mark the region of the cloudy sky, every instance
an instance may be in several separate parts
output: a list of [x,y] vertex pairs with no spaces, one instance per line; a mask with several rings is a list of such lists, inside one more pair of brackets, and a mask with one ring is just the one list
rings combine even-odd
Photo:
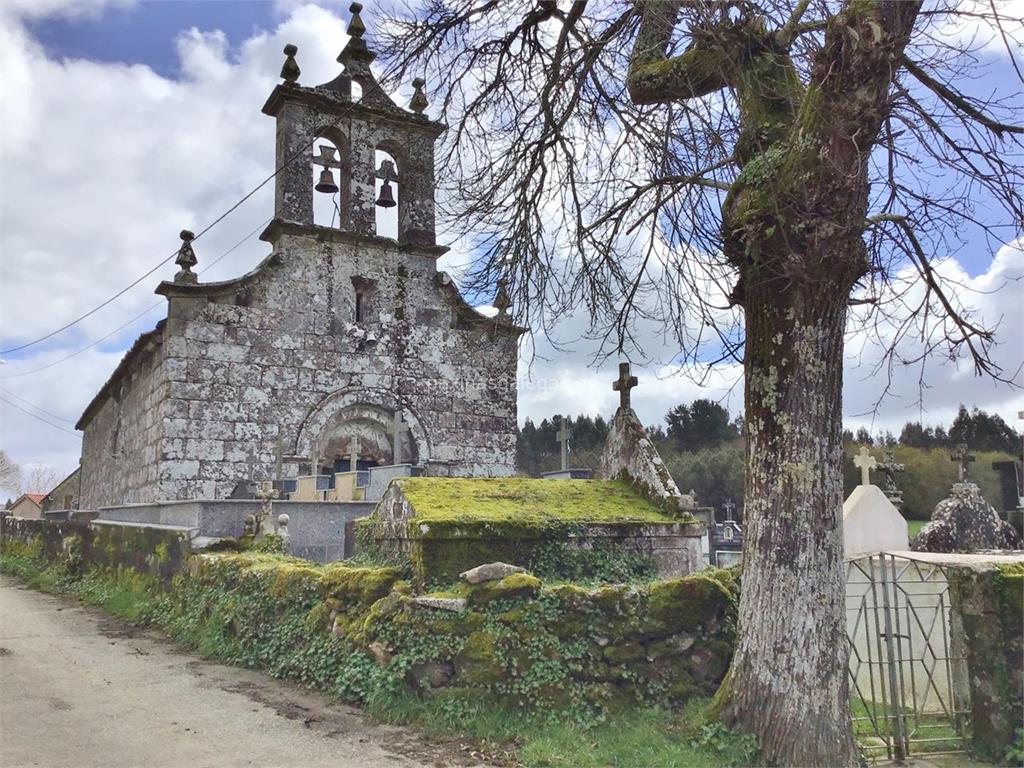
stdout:
[[[337,75],[336,57],[344,41],[343,3],[257,2],[132,2],[128,0],[5,0],[0,5],[0,48],[4,117],[0,125],[0,346],[4,351],[52,331],[110,298],[175,251],[182,227],[199,231],[273,171],[274,121],[260,113],[261,105],[277,81],[285,42],[297,43],[303,83],[325,82]],[[72,425],[136,336],[161,318],[165,304],[152,290],[176,270],[171,262],[71,329],[27,349],[4,354],[0,372],[0,447],[22,464],[41,462],[69,472],[77,463],[80,442]],[[905,421],[948,422],[961,402],[999,413],[1014,426],[1024,403],[1020,390],[975,377],[967,365],[936,359],[922,373],[920,367],[895,371],[890,396],[871,414],[887,378],[874,370],[879,353],[851,328],[843,408],[848,425],[897,430]],[[592,368],[593,345],[578,338],[585,325],[583,318],[567,318],[556,331],[557,345],[540,338],[527,345],[521,367],[520,420],[560,413],[612,414],[616,397],[610,387],[616,361]],[[1000,328],[995,357],[1007,371],[1017,371],[1024,356],[1024,252],[1018,244],[997,249],[982,242],[946,258],[940,269],[964,283],[961,298]],[[195,244],[205,279],[223,279],[244,273],[266,254],[267,246],[254,237],[272,213],[270,184]],[[719,399],[735,414],[742,406],[740,367],[722,366],[699,382],[655,361],[638,367],[642,385],[634,392],[634,405],[645,422],[657,422],[672,405],[699,397]],[[673,353],[651,328],[645,347],[652,360],[670,360]],[[457,242],[441,268],[463,264],[468,255]]]

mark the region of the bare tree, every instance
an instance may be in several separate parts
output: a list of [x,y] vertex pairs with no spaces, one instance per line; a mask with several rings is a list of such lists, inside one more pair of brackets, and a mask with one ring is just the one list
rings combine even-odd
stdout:
[[[545,331],[562,312],[585,307],[606,354],[640,354],[634,333],[638,322],[661,322],[674,334],[682,364],[743,358],[748,441],[744,570],[737,652],[714,706],[726,722],[757,735],[764,759],[784,765],[856,765],[848,701],[843,611],[841,391],[845,333],[851,324],[875,333],[890,351],[884,366],[918,362],[934,350],[970,360],[978,372],[1007,379],[988,356],[993,337],[936,261],[966,237],[994,246],[1021,235],[1024,171],[1019,120],[1021,19],[1006,19],[988,2],[962,7],[919,0],[546,0],[535,5],[494,0],[426,0],[423,5],[384,24],[380,50],[392,82],[426,74],[437,111],[451,126],[441,159],[442,211],[451,227],[472,236],[480,251],[464,282],[482,293],[503,279],[519,320]],[[978,78],[988,37],[1002,43],[1010,86],[1005,94]]]
[[0,487],[16,494],[20,492],[22,485],[22,474],[21,469],[17,463],[4,451],[0,451]]
[[22,491],[28,493],[49,493],[65,476],[57,469],[49,465],[41,463],[27,465],[23,475]]

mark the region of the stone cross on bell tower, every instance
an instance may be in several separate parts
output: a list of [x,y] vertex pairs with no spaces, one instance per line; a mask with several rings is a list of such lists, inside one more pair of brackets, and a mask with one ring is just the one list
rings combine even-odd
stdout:
[[629,362],[619,363],[619,378],[613,382],[612,389],[620,393],[620,409],[631,409],[631,399],[630,390],[639,384],[636,376],[630,375],[630,366]]

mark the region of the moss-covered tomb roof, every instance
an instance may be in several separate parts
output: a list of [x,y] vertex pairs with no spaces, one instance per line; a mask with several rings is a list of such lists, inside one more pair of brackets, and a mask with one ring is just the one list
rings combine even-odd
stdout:
[[550,480],[527,478],[458,478],[418,477],[395,480],[414,510],[416,519],[421,521],[542,522],[549,520],[577,520],[591,522],[680,522],[663,513],[657,506],[624,481],[615,480]]

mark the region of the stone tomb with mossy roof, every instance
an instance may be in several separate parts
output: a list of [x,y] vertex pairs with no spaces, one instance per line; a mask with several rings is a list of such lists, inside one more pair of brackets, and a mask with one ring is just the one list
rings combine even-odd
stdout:
[[544,577],[594,581],[623,580],[634,577],[671,577],[685,575],[704,566],[699,542],[704,528],[689,512],[668,511],[624,479],[555,481],[527,478],[451,478],[421,477],[395,479],[371,516],[362,522],[359,539],[365,547],[409,558],[417,581],[424,583],[452,581],[462,572],[479,565],[498,561],[521,566]]

